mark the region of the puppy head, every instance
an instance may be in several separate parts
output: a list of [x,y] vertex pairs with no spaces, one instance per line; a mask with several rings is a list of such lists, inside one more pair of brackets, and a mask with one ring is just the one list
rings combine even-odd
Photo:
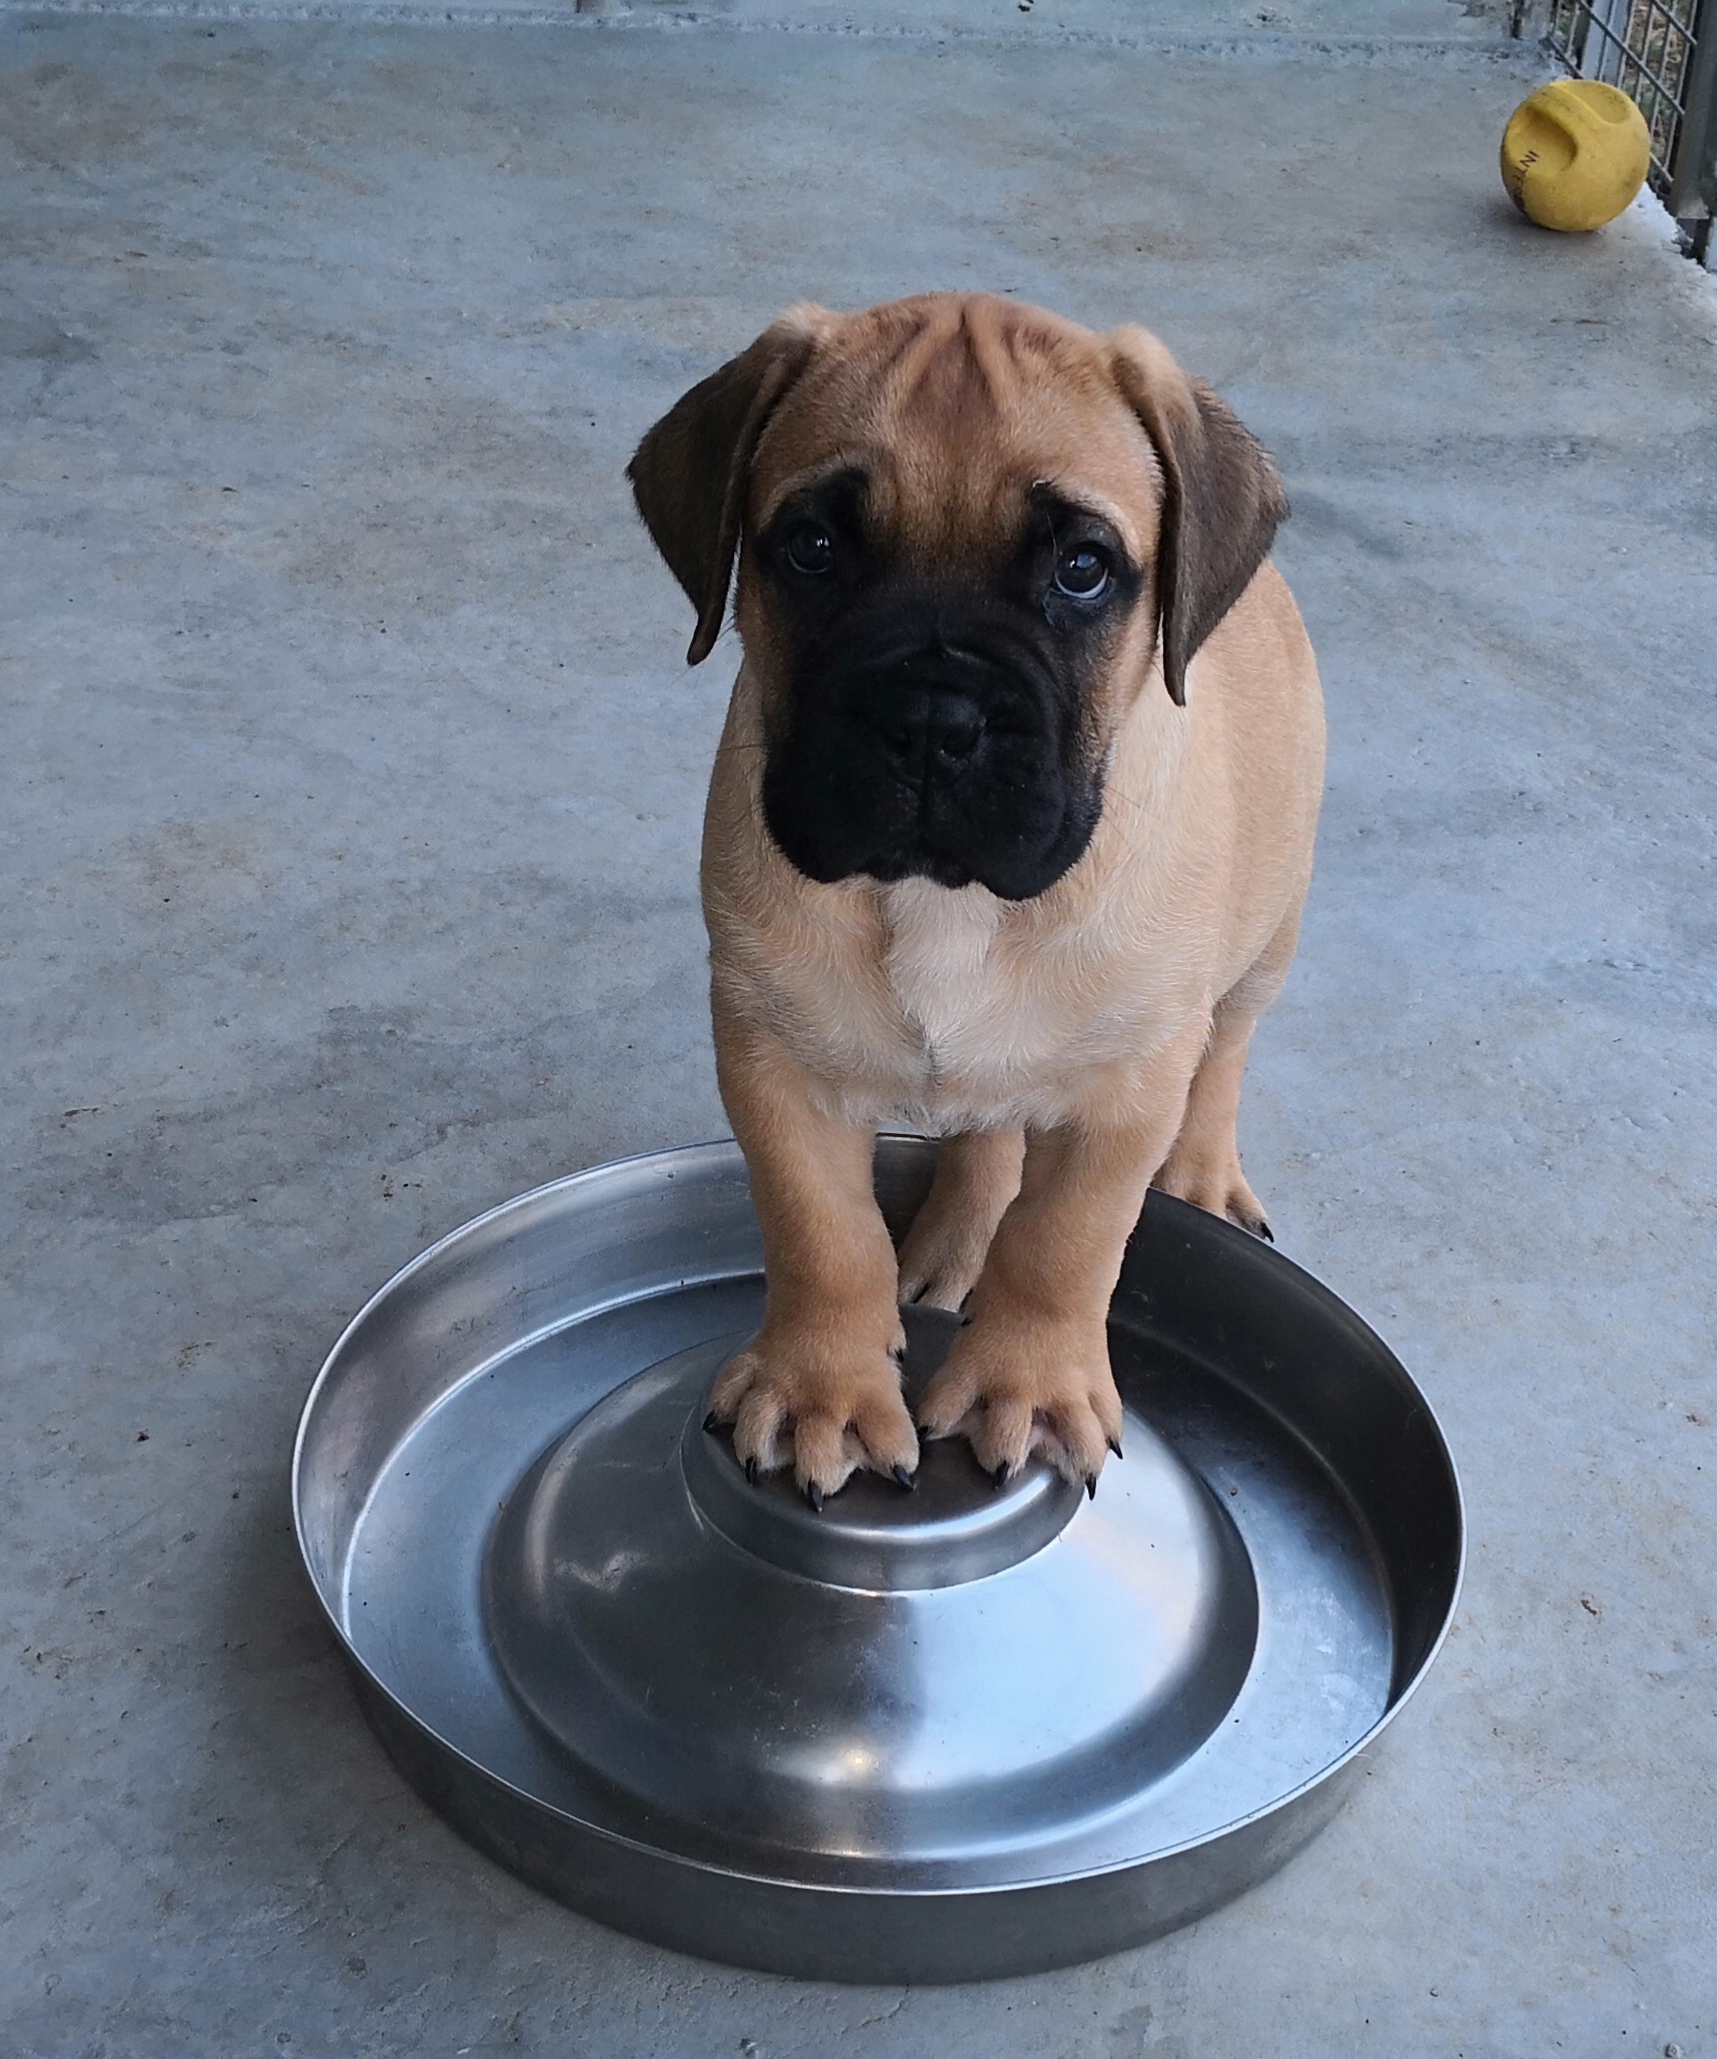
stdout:
[[762,699],[767,751],[762,800],[769,830],[790,862],[813,880],[923,876],[953,888],[977,881],[1007,900],[1040,894],[1079,859],[1100,816],[1108,745],[1157,658],[1169,696],[1183,704],[1190,661],[1255,574],[1287,509],[1273,465],[1237,420],[1142,328],[1100,337],[1039,310],[984,296],[928,295],[845,317],[807,306],[788,311],[745,352],[689,392],[643,439],[629,472],[643,521],[699,614],[688,661],[705,658],[721,628],[737,553],[737,622]]

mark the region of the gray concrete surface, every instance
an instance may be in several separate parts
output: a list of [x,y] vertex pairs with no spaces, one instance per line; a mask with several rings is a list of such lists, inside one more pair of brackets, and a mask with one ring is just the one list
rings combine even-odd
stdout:
[[[57,2059],[538,2053],[650,2059],[978,2053],[1063,2059],[1717,2053],[1717,1570],[1712,622],[1717,619],[1717,300],[1649,207],[1580,242],[1526,230],[1501,200],[1495,141],[1532,68],[1468,24],[1429,50],[1388,46],[1391,17],[1330,13],[1371,44],[1177,48],[1191,14],[956,5],[917,36],[6,16],[1,24],[4,847],[4,1820],[0,1857],[0,2052]],[[1244,1126],[1251,1168],[1285,1245],[1377,1321],[1436,1397],[1463,1465],[1473,1521],[1470,1585],[1441,1668],[1326,1838],[1268,1886],[1185,1935],[1068,1975],[958,1991],[808,1988],[671,1957],[564,1913],[477,1859],[403,1790],[359,1720],[292,1558],[285,1474],[294,1415],[322,1351],[367,1292],[425,1241],[498,1199],[585,1162],[716,1132],[693,883],[696,814],[733,653],[685,674],[686,609],[630,518],[620,467],[652,415],[784,303],[973,282],[1037,298],[1091,321],[1151,320],[1278,450],[1297,508],[1280,550],[1324,657],[1334,729],[1327,817],[1301,963],[1260,1039]]]

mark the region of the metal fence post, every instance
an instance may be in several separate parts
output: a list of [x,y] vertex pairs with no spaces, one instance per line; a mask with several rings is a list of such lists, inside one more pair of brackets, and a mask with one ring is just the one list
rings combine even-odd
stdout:
[[1712,262],[1712,217],[1717,208],[1717,0],[1702,0],[1695,17],[1693,54],[1687,80],[1667,206],[1687,236],[1692,254],[1703,263]]
[[1575,51],[1577,70],[1581,76],[1621,87],[1622,61],[1627,51],[1629,31],[1633,10],[1629,0],[1590,0],[1590,4],[1582,10]]

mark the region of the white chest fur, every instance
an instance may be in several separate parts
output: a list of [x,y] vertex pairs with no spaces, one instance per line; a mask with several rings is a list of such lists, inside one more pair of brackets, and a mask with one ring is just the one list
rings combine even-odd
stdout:
[[997,1045],[1007,1036],[1005,1018],[1011,1011],[998,988],[1003,984],[996,949],[1006,914],[1005,905],[980,886],[951,891],[918,878],[887,886],[881,897],[885,935],[884,974],[905,1023],[939,1071],[986,1053],[1000,1057]]
[[880,907],[885,935],[883,969],[901,1031],[897,1114],[934,1129],[1052,1120],[1092,1067],[1108,1065],[1137,1045],[1137,1023],[1114,989],[1100,939],[1088,934],[1072,937],[975,886],[952,892],[921,879],[884,888]]

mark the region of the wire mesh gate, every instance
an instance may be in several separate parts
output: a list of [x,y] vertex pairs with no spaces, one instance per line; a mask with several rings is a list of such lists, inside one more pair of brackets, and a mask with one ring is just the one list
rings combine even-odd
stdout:
[[1717,0],[1549,0],[1549,46],[1576,76],[1602,80],[1624,90],[1639,106],[1650,131],[1652,150],[1650,184],[1678,222],[1691,254],[1705,262],[1717,262],[1711,239],[1713,213],[1717,211]]

